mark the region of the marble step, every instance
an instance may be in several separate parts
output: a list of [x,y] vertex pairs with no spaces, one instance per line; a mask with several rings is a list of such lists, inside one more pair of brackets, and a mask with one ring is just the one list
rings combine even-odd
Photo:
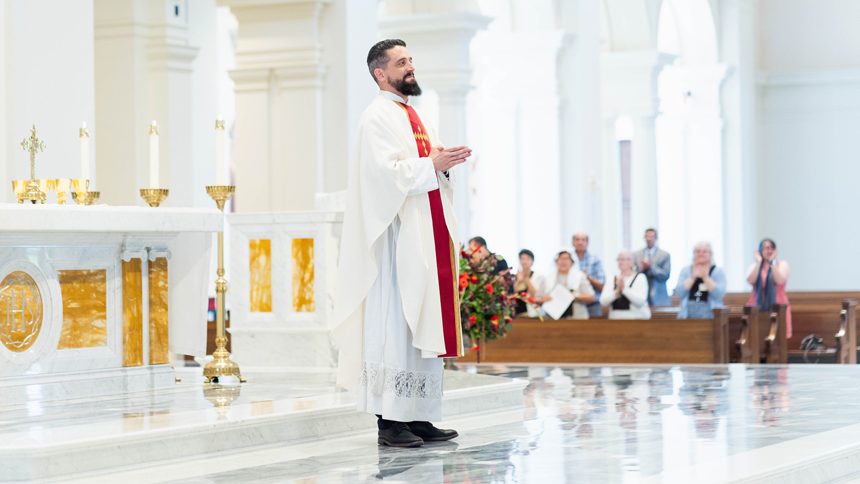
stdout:
[[[169,391],[129,394],[64,405],[60,402],[0,408],[0,482],[14,482],[70,476],[181,458],[269,445],[311,441],[375,428],[375,417],[356,411],[354,397],[334,387],[334,372],[329,369],[293,371],[243,369],[249,384],[203,385],[200,370],[182,369],[177,371],[183,382]],[[529,383],[525,380],[458,372],[445,372],[444,419],[523,408],[523,390]]]

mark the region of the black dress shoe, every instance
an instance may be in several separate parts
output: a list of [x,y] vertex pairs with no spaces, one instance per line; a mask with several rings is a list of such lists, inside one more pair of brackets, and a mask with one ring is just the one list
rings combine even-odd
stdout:
[[408,425],[402,422],[397,422],[385,429],[380,429],[378,433],[378,445],[386,445],[394,447],[419,447],[425,442],[419,437],[412,433]]
[[457,431],[449,429],[438,429],[429,422],[423,421],[415,421],[408,424],[409,428],[413,434],[428,442],[445,441],[458,437]]

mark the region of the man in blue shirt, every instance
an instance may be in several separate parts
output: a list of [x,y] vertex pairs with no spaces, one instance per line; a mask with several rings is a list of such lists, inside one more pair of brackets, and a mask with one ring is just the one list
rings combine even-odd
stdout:
[[587,234],[581,232],[573,235],[573,244],[575,251],[580,263],[580,269],[584,272],[595,291],[595,302],[587,305],[589,316],[602,316],[602,310],[599,301],[600,295],[604,287],[605,276],[601,261],[597,256],[587,251],[589,239]]

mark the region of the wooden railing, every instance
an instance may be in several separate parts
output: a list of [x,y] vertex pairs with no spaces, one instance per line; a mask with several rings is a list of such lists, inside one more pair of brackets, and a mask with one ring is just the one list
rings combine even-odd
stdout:
[[[603,319],[581,320],[541,320],[520,317],[514,321],[514,330],[505,338],[483,344],[482,353],[482,362],[493,363],[615,363],[670,364],[689,363],[708,364],[729,362],[728,310],[716,309],[714,319],[663,320],[617,320]],[[457,362],[475,362],[477,354],[471,352]]]

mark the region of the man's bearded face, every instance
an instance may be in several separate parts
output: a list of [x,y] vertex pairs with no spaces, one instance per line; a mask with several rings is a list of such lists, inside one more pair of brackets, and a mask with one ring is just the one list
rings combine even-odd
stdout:
[[415,78],[414,73],[411,72],[406,74],[400,79],[396,80],[392,80],[391,84],[397,91],[406,96],[417,96],[421,95],[422,91]]

